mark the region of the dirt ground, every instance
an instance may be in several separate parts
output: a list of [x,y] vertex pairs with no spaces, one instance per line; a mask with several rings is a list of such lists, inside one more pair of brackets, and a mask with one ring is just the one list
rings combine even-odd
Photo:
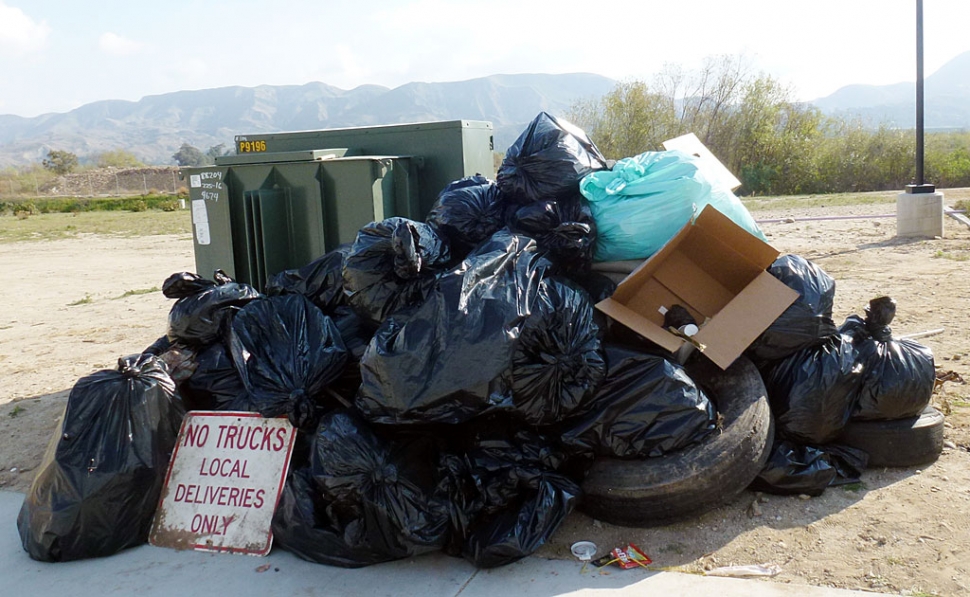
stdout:
[[[910,595],[970,595],[970,385],[948,382],[933,403],[946,413],[945,448],[939,461],[922,469],[868,469],[859,485],[829,489],[818,498],[762,496],[747,491],[732,503],[684,523],[653,529],[620,528],[574,513],[539,556],[567,558],[571,542],[591,539],[604,551],[633,541],[652,557],[655,567],[697,572],[715,566],[772,563],[783,569],[773,582],[841,587]],[[118,357],[140,351],[164,333],[170,303],[158,290],[169,273],[194,269],[191,236],[140,237],[84,236],[75,239],[0,244],[5,281],[0,286],[0,471],[0,490],[26,491],[65,404],[69,390],[78,378],[101,368],[113,367]],[[876,215],[893,213],[893,206],[879,205],[757,211],[757,219],[790,218],[795,221],[763,224],[770,243],[782,252],[799,254],[815,262],[836,279],[835,320],[861,311],[871,297],[888,294],[899,303],[893,333],[900,335],[944,328],[944,332],[919,340],[933,350],[938,368],[970,379],[970,336],[965,319],[970,295],[970,229],[948,217],[943,239],[896,239],[894,218],[806,221],[800,218],[841,215]],[[947,201],[970,198],[970,190],[947,191]]]

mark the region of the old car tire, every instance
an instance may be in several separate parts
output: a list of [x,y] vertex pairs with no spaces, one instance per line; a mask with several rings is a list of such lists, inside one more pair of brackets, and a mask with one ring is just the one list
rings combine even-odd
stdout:
[[688,362],[687,369],[692,378],[701,385],[715,404],[721,417],[721,429],[699,443],[662,457],[640,460],[597,458],[583,483],[584,496],[581,508],[594,518],[617,525],[639,527],[656,526],[684,519],[722,505],[743,491],[761,471],[769,455],[773,426],[764,384],[755,366],[745,357],[741,357],[724,372],[701,356]]
[[938,410],[928,405],[919,416],[896,420],[882,421],[869,420],[865,421],[851,421],[836,442],[860,449],[869,454],[868,467],[905,467],[925,464],[934,462],[942,451],[944,439],[944,415]]
[[617,284],[621,283],[625,278],[645,261],[642,259],[602,262],[596,262],[591,266],[593,271],[606,277]]

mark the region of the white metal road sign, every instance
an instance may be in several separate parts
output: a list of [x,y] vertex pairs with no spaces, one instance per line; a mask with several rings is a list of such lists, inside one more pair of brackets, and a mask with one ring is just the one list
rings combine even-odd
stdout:
[[285,480],[297,431],[283,418],[265,419],[257,413],[191,411],[183,420],[150,536],[152,545],[171,548],[236,553],[264,556],[269,553],[272,543],[271,521]]

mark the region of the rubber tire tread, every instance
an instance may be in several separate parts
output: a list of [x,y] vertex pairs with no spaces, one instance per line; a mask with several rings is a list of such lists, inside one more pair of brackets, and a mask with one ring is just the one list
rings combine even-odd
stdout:
[[582,485],[584,496],[581,509],[596,519],[613,524],[631,527],[658,526],[686,519],[715,508],[733,499],[751,483],[763,468],[769,455],[773,434],[773,422],[764,384],[758,371],[748,358],[742,356],[724,372],[705,358],[699,357],[688,362],[687,371],[714,402],[722,419],[721,430],[699,443],[662,457],[639,460],[597,458]]
[[943,449],[944,437],[944,415],[934,407],[927,406],[919,416],[903,419],[883,421],[874,420],[858,421],[850,421],[838,439],[834,442],[863,450],[869,454],[868,468],[881,467],[907,467],[932,463],[938,458]]

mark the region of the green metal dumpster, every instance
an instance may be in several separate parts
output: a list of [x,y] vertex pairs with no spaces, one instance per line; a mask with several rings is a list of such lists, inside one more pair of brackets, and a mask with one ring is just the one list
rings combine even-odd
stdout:
[[464,176],[492,173],[492,124],[483,121],[454,121],[236,136],[236,155],[218,158],[214,166],[182,169],[182,176],[189,181],[197,272],[205,276],[220,268],[236,280],[262,289],[267,279],[281,270],[299,267],[343,243],[352,242],[361,226],[393,216],[422,220],[445,185]]

